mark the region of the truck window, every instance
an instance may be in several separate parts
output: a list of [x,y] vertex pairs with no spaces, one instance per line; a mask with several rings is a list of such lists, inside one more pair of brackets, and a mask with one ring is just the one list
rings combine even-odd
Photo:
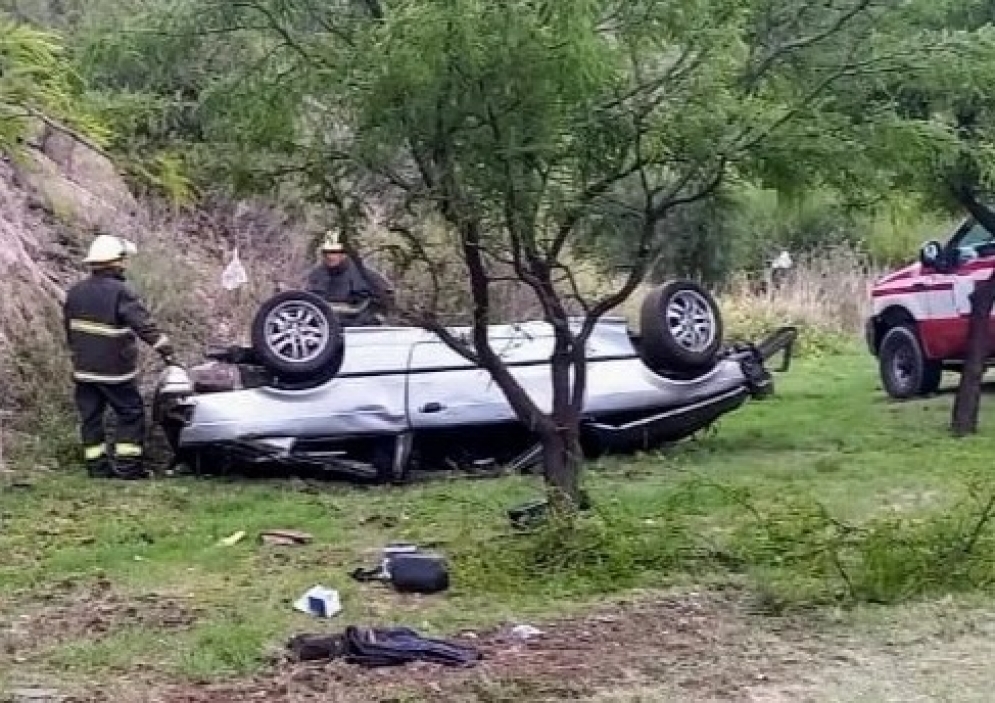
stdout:
[[987,256],[995,253],[995,236],[978,223],[973,223],[969,230],[957,241],[957,247],[961,261],[971,260],[983,255]]

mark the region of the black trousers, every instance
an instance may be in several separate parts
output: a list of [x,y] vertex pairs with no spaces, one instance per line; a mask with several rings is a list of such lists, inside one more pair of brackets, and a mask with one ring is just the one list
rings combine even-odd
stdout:
[[142,456],[145,433],[145,409],[137,383],[133,381],[119,384],[108,384],[76,382],[75,400],[81,421],[81,437],[87,462],[106,462],[106,444],[105,413],[109,407],[115,415],[116,423],[114,454],[117,459],[137,460]]

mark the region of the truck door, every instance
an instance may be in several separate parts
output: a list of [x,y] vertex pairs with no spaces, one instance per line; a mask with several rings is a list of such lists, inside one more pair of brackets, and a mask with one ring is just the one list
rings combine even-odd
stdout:
[[[995,237],[986,229],[972,219],[965,222],[952,237],[946,248],[953,261],[952,269],[934,274],[934,281],[938,284],[946,284],[939,296],[930,296],[929,316],[928,349],[930,355],[938,358],[959,359],[965,355],[971,295],[977,283],[990,277],[995,266]],[[995,314],[989,320],[989,340],[995,332]],[[989,357],[995,349],[990,346],[988,352]]]

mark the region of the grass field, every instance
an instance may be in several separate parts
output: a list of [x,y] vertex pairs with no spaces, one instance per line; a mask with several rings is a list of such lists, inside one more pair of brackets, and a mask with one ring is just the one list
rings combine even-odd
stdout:
[[[987,523],[975,530],[974,507],[953,508],[972,485],[982,492],[995,482],[990,439],[995,423],[986,405],[980,435],[956,441],[946,435],[951,394],[913,403],[892,404],[880,393],[872,360],[858,350],[844,356],[800,361],[779,383],[777,397],[749,405],[705,436],[665,452],[590,466],[586,481],[597,509],[572,536],[555,529],[532,536],[516,536],[507,528],[505,509],[539,494],[538,479],[440,480],[402,488],[368,489],[300,481],[164,480],[142,485],[96,483],[72,473],[13,473],[3,478],[0,511],[0,691],[35,685],[79,694],[78,700],[151,701],[296,700],[554,700],[568,696],[600,701],[685,700],[988,700],[995,675],[989,669],[995,623],[989,604],[991,558],[952,559],[949,546],[965,535],[985,554],[995,540]],[[336,630],[348,624],[404,624],[430,634],[472,633],[488,657],[481,667],[457,674],[416,667],[409,673],[271,665],[267,659],[294,633]],[[453,588],[437,597],[406,597],[348,578],[353,567],[372,565],[378,547],[395,539],[434,542],[453,559]],[[334,621],[320,621],[294,611],[290,603],[309,587],[319,583],[339,589],[345,609]],[[315,542],[301,547],[263,546],[255,539],[260,529],[303,529]],[[536,624],[548,634],[526,644],[508,640],[505,628],[516,623]],[[218,541],[242,529],[248,536],[231,547]],[[869,529],[855,538],[847,525]]]

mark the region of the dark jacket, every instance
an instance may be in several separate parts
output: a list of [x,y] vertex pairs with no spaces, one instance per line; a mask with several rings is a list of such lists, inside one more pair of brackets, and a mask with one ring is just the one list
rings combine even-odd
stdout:
[[350,259],[345,259],[342,264],[333,269],[324,264],[320,264],[309,273],[306,284],[306,290],[317,294],[330,303],[345,326],[360,326],[382,324],[384,314],[389,312],[393,304],[393,291],[388,281],[379,273],[364,264],[363,271]]
[[112,384],[132,381],[138,374],[138,338],[157,350],[169,344],[169,340],[158,328],[151,315],[122,274],[100,271],[69,288],[63,308],[65,330],[72,358],[75,381]]

